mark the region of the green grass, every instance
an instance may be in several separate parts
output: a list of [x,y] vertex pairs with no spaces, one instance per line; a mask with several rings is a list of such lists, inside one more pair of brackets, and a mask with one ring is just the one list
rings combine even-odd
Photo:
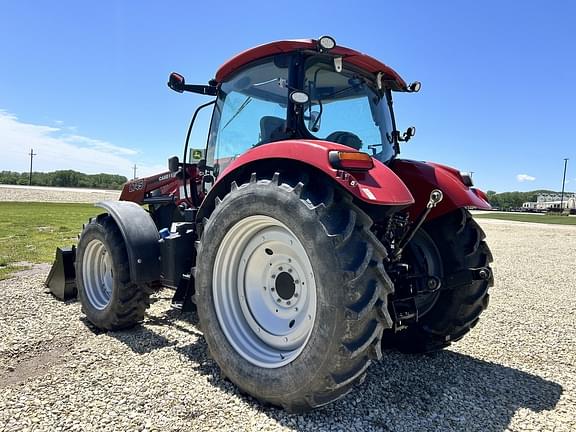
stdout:
[[96,215],[102,211],[91,204],[0,202],[0,280],[5,279],[10,273],[27,267],[26,263],[51,263],[54,259],[55,248],[60,245],[69,247],[77,242],[77,237],[88,218]]
[[576,217],[561,216],[545,215],[529,214],[507,213],[489,213],[475,214],[473,218],[480,218],[506,220],[524,222],[528,222],[548,224],[576,225]]

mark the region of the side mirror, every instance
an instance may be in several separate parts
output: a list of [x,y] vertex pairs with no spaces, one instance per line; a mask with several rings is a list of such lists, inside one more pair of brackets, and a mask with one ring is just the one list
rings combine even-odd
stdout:
[[172,72],[169,77],[169,80],[167,84],[168,84],[169,88],[177,92],[182,93],[184,90],[185,84],[185,80],[183,76],[175,72]]
[[395,131],[395,135],[398,141],[402,142],[406,142],[410,140],[415,134],[416,132],[416,128],[412,126],[412,127],[407,128],[406,132],[402,133]]
[[414,136],[415,136],[416,130],[416,128],[412,126],[410,128],[409,126],[404,134],[403,139],[405,141],[407,141]]
[[180,164],[178,156],[174,156],[168,159],[168,167],[170,172],[178,172],[179,168],[180,168]]
[[321,124],[320,119],[320,112],[318,111],[311,111],[310,113],[310,117],[308,121],[308,129],[312,132],[318,132],[320,129]]

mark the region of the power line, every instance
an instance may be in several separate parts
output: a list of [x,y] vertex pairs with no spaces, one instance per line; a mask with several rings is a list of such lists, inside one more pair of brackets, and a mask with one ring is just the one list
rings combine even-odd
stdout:
[[33,158],[33,157],[37,155],[38,154],[34,153],[32,147],[31,150],[29,154],[28,154],[30,157],[30,163],[29,180],[29,185],[31,185],[32,179]]

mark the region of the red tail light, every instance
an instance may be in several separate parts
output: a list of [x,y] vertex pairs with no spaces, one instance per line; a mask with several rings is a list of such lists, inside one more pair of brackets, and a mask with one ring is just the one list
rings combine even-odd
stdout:
[[373,168],[374,166],[372,157],[366,153],[360,152],[334,151],[329,151],[329,161],[332,167],[338,169],[354,171],[367,171]]

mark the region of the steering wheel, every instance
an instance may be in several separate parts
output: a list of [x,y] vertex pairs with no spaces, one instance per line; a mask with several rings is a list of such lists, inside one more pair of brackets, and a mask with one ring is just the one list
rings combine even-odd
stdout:
[[360,150],[363,144],[361,139],[356,135],[352,133],[344,131],[335,131],[327,136],[325,139],[329,141],[345,145],[353,148],[357,150]]

